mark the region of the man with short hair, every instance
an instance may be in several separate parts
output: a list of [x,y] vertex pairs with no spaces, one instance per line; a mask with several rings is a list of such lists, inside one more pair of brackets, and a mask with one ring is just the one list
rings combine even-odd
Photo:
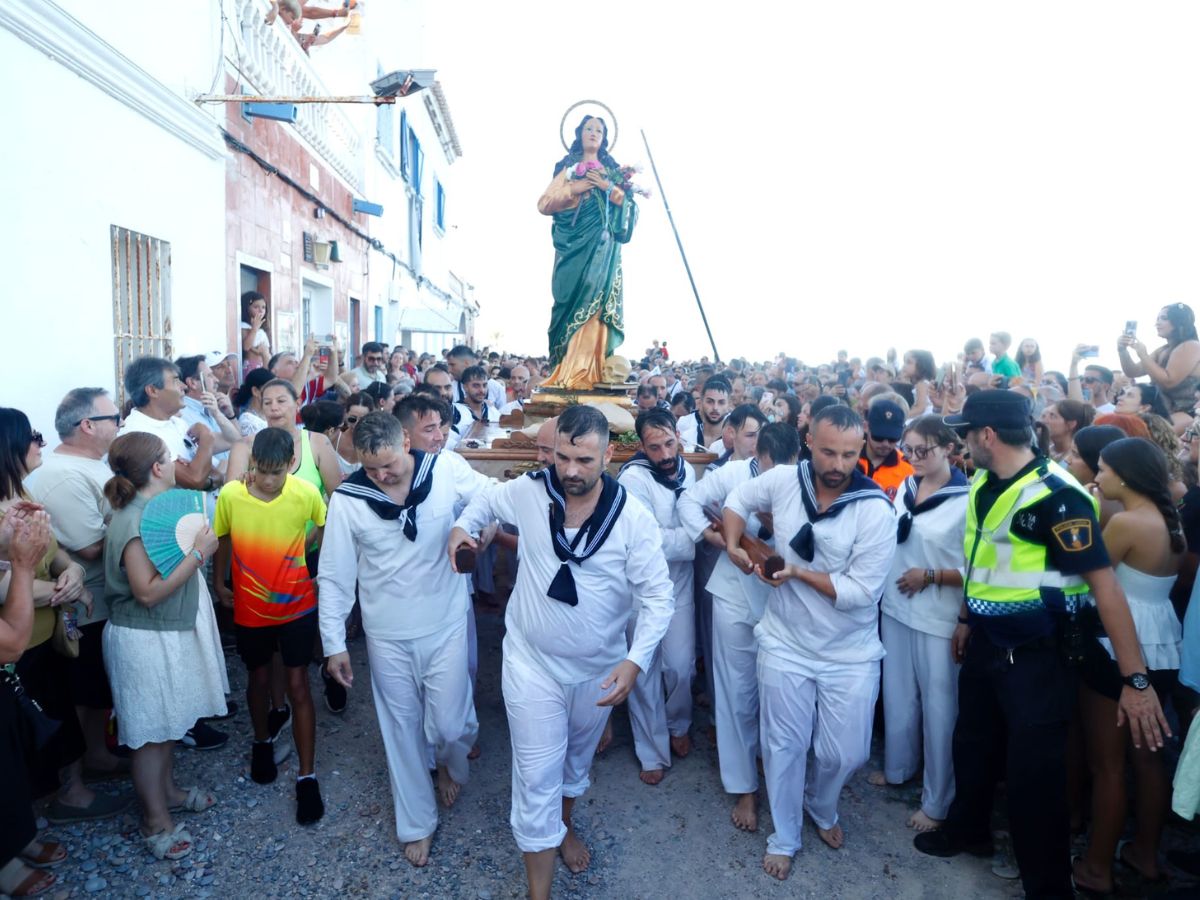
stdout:
[[[456,454],[415,452],[400,422],[391,414],[372,412],[358,422],[353,441],[363,467],[344,481],[330,497],[318,581],[320,592],[319,616],[323,647],[329,652],[328,671],[343,687],[351,688],[354,678],[345,638],[345,621],[358,595],[369,657],[372,688],[387,759],[393,797],[397,835],[412,866],[427,865],[432,836],[438,824],[437,799],[452,806],[468,776],[467,756],[478,732],[468,671],[467,611],[469,602],[467,580],[452,570],[444,550],[456,507],[485,492],[491,483]],[[437,797],[427,769],[430,742],[437,762]]]
[[659,402],[657,389],[649,384],[643,384],[638,386],[636,393],[636,405],[639,413],[654,409],[659,407]]
[[445,434],[443,430],[443,422],[449,419],[449,410],[444,401],[421,393],[415,393],[404,398],[395,405],[393,413],[400,422],[410,441],[412,448],[425,453],[439,453],[445,445]]
[[866,427],[866,437],[859,464],[860,470],[879,485],[892,501],[906,478],[913,474],[913,467],[898,450],[898,443],[904,431],[905,411],[896,403],[884,397],[876,397],[869,403]]
[[[524,859],[531,899],[544,900],[550,896],[556,853],[575,874],[587,868],[591,856],[571,825],[574,802],[588,789],[590,764],[612,707],[625,700],[665,633],[672,614],[673,592],[654,517],[605,470],[612,457],[608,421],[596,408],[581,404],[567,407],[557,422],[554,466],[479,493],[459,519],[448,543],[451,557],[494,519],[516,525],[520,533],[521,562],[507,612],[503,652],[503,691],[512,742],[512,829]],[[635,599],[641,608],[632,646],[626,642],[625,627]]]
[[985,349],[981,339],[972,337],[964,343],[963,360],[964,368],[968,371],[973,371],[991,372],[990,362],[986,357]]
[[679,420],[679,428],[681,440],[686,451],[695,448],[700,452],[714,452],[719,454],[725,452],[721,442],[724,422],[729,410],[729,398],[732,390],[728,381],[722,376],[713,375],[705,380],[699,400],[699,407],[696,412]]
[[990,369],[991,373],[1009,378],[1019,377],[1021,373],[1018,365],[1007,354],[1013,340],[1009,333],[1001,331],[991,333],[989,348],[993,358]]
[[[715,469],[710,466],[704,477],[679,498],[679,517],[693,539],[719,553],[703,588],[711,597],[711,649],[705,651],[706,669],[712,670],[712,693],[720,775],[725,792],[738,796],[731,817],[736,827],[748,831],[757,831],[757,806],[759,741],[756,625],[764,612],[770,588],[738,571],[724,552],[726,546],[721,527],[710,522],[706,509],[722,510],[727,497],[737,486],[778,465],[794,465],[799,451],[798,430],[785,423],[774,423],[754,432],[756,444],[753,454],[738,457]],[[747,530],[761,538],[770,530],[752,514]]]
[[108,616],[103,559],[104,537],[112,510],[103,490],[112,473],[104,458],[119,429],[120,414],[106,390],[99,388],[75,388],[64,397],[55,414],[55,426],[61,442],[52,452],[43,454],[43,464],[28,475],[23,483],[32,500],[42,505],[50,515],[54,535],[59,544],[84,571],[84,586],[92,596],[90,609],[76,603],[80,633],[78,657],[68,662],[70,689],[86,745],[84,757],[69,767],[64,789],[52,806],[59,812],[78,813],[81,818],[94,819],[114,815],[128,806],[128,802],[103,794],[93,794],[84,783],[84,773],[117,775],[129,773],[129,762],[113,755],[107,748],[106,732],[113,701],[103,660],[102,633]]
[[[821,410],[814,418],[807,437],[813,457],[794,466],[780,466],[735,488],[725,501],[723,524],[728,556],[738,570],[757,574],[773,586],[763,617],[755,629],[758,645],[758,673],[763,761],[774,827],[762,865],[769,875],[784,880],[801,845],[802,814],[807,810],[824,842],[837,850],[845,842],[837,811],[839,795],[847,780],[869,757],[871,731],[883,652],[878,632],[878,605],[896,546],[896,520],[893,507],[881,489],[857,469],[864,437],[864,421],[851,408],[838,404]],[[767,580],[739,544],[751,514],[771,513],[784,568]],[[805,775],[810,748],[815,756],[813,770]]]
[[212,460],[214,434],[207,426],[197,424],[189,426],[180,414],[183,408],[185,388],[179,377],[179,369],[168,360],[154,357],[141,357],[126,367],[124,378],[125,392],[133,406],[119,433],[148,432],[162,438],[175,465],[177,486],[197,490],[212,490]]
[[213,451],[215,463],[219,469],[228,457],[228,450],[243,437],[236,423],[230,420],[221,408],[218,396],[214,391],[214,379],[209,363],[204,355],[179,357],[176,361],[185,390],[180,416],[190,425],[201,424],[214,433]]
[[498,418],[496,410],[488,405],[488,381],[486,372],[482,366],[475,365],[463,370],[460,384],[464,391],[464,398],[456,404],[460,413],[460,431],[464,432],[476,423],[493,424]]
[[1069,370],[1068,387],[1068,398],[1093,405],[1097,415],[1112,413],[1116,409],[1111,397],[1114,380],[1114,374],[1111,369],[1095,363],[1084,366],[1084,374],[1081,379],[1078,375],[1078,365],[1081,359],[1081,352],[1087,347],[1077,346],[1072,356]]
[[1076,701],[1076,672],[1071,663],[1092,638],[1076,615],[1086,608],[1097,612],[1119,669],[1118,714],[1135,746],[1161,749],[1170,731],[1149,678],[1127,602],[1102,540],[1097,501],[1065,469],[1036,452],[1029,400],[1011,391],[985,390],[968,396],[961,413],[943,420],[963,437],[977,470],[968,499],[965,545],[964,600],[951,646],[959,663],[958,714],[953,740],[955,795],[943,827],[914,838],[917,851],[945,858],[964,851],[977,855],[992,855],[992,803],[997,780],[1005,780],[1013,845],[1026,897],[1074,897],[1066,784],[1067,731]]
[[454,382],[454,396],[451,402],[459,403],[465,399],[465,388],[461,380],[464,372],[469,368],[478,364],[478,357],[471,348],[464,345],[458,345],[448,350],[446,358],[446,366],[449,373]]
[[[696,544],[683,527],[677,512],[678,497],[696,480],[692,468],[684,461],[674,418],[665,410],[653,409],[640,414],[635,423],[641,449],[622,466],[617,480],[650,510],[657,524],[664,555],[674,590],[674,613],[652,665],[640,675],[628,703],[636,753],[642,768],[640,779],[647,784],[659,784],[669,766],[671,753],[684,758],[691,750],[692,684],[695,673],[695,618],[693,588],[693,564]],[[631,641],[636,629],[638,611],[635,603],[627,630]]]
[[209,351],[205,355],[214,379],[214,392],[230,397],[238,386],[238,359],[237,354],[226,351]]
[[665,375],[660,374],[653,374],[648,378],[647,383],[657,391],[657,396],[660,401],[669,403],[673,395],[669,392],[667,379]]
[[360,365],[351,370],[357,381],[359,391],[373,382],[387,382],[386,348],[382,343],[371,341],[363,344]]
[[508,401],[499,409],[502,415],[510,414],[518,409],[522,409],[530,394],[530,371],[525,365],[517,365],[511,369],[508,381]]

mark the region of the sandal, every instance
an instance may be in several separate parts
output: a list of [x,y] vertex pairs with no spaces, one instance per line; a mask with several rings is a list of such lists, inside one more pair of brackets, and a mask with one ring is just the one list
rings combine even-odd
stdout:
[[147,849],[159,860],[178,860],[192,853],[192,836],[178,824],[172,832],[166,830],[150,835],[143,835],[143,841]]
[[96,792],[90,805],[86,807],[79,807],[66,804],[56,797],[47,807],[44,814],[49,822],[58,825],[99,820],[116,816],[129,808],[133,801],[131,796],[117,796]]
[[[39,841],[35,839],[30,845],[25,848],[19,855],[22,861],[27,865],[36,869],[47,869],[56,866],[65,860],[68,856],[66,849],[61,843],[48,841]],[[30,846],[36,845],[39,849],[36,853],[27,852]]]
[[[27,868],[19,859],[15,859],[0,869],[0,891],[11,897],[30,897],[39,895],[47,891],[57,883],[57,877],[54,873]],[[25,877],[20,881],[14,883],[14,879],[20,876],[22,871],[26,872]]]
[[170,812],[190,812],[197,813],[204,812],[217,804],[217,798],[210,791],[203,791],[194,786],[187,789],[187,797],[183,803],[168,807]]

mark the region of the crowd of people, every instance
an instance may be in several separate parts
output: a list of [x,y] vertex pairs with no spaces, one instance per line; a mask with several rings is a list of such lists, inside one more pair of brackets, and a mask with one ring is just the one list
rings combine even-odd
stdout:
[[[807,365],[784,355],[763,363],[670,360],[665,342],[648,348],[627,382],[638,438],[617,471],[609,420],[593,406],[574,405],[536,427],[537,469],[502,483],[478,473],[454,447],[474,428],[526,410],[548,360],[456,346],[434,355],[368,341],[352,360],[334,339],[309,338],[300,355],[273,347],[267,297],[246,293],[239,351],[134,360],[124,368],[122,409],[104,387],[71,387],[54,413],[58,442],[50,451],[22,410],[0,408],[0,676],[0,760],[15,788],[0,795],[0,892],[28,897],[51,889],[66,848],[37,832],[34,802],[51,825],[112,818],[138,802],[145,849],[159,860],[187,857],[197,840],[184,819],[221,801],[210,789],[175,783],[174,749],[224,746],[237,704],[229,698],[226,651],[245,667],[249,777],[268,784],[295,747],[297,824],[323,818],[310,665],[320,665],[322,703],[335,716],[350,703],[355,674],[346,642],[362,631],[403,854],[416,867],[429,862],[440,805],[454,804],[479,752],[474,696],[478,659],[473,600],[497,603],[497,554],[516,572],[506,610],[502,686],[512,747],[512,828],[534,898],[548,897],[558,856],[573,873],[588,868],[589,851],[571,824],[574,802],[588,789],[591,758],[611,741],[611,710],[626,703],[641,782],[657,786],[692,748],[695,697],[707,695],[732,827],[756,833],[763,786],[772,821],[762,868],[782,881],[801,847],[805,813],[827,846],[844,846],[838,796],[882,735],[883,767],[867,776],[881,791],[921,779],[921,805],[907,814],[917,852],[993,854],[992,808],[998,782],[1006,785],[1008,833],[1027,897],[1112,892],[1115,863],[1151,883],[1165,877],[1160,846],[1173,790],[1165,739],[1187,730],[1200,690],[1200,614],[1189,607],[1200,540],[1199,343],[1190,307],[1166,306],[1155,324],[1163,345],[1151,352],[1129,328],[1116,340],[1121,372],[1096,364],[1097,347],[1077,346],[1064,372],[1048,368],[1036,341],[996,332],[940,364],[926,349]],[[208,521],[170,567],[154,563],[144,540],[155,499],[177,487],[202,493]],[[1200,781],[1200,760],[1187,744],[1175,776]],[[1200,857],[1175,854],[1173,864],[1200,875]],[[126,777],[134,792],[111,792]]]

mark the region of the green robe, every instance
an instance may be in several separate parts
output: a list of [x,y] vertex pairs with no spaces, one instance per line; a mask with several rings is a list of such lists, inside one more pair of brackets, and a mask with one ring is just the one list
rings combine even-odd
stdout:
[[629,241],[637,219],[637,205],[628,194],[620,207],[612,204],[600,190],[594,189],[581,199],[578,206],[553,214],[552,234],[555,256],[552,278],[553,306],[549,331],[549,356],[551,368],[560,362],[573,335],[590,319],[598,314],[608,330],[606,356],[611,356],[624,338],[621,245]]

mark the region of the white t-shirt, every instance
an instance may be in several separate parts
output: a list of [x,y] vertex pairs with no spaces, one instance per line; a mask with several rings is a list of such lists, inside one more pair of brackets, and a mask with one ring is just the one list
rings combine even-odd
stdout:
[[[269,339],[265,332],[262,328],[258,328],[255,333],[252,347],[256,349],[260,349],[265,355],[270,356],[270,346]],[[241,321],[240,326],[242,330],[250,330],[252,326],[248,323]]]
[[91,591],[93,599],[93,613],[88,617],[82,604],[77,605],[79,623],[83,625],[106,620],[109,613],[104,599],[105,585],[103,554],[94,560],[83,560],[72,552],[93,545],[104,537],[112,509],[103,492],[104,486],[113,474],[106,462],[57,452],[44,454],[43,464],[25,479],[24,486],[34,500],[45,507],[51,518],[51,526],[58,542],[85,570],[85,586]]
[[180,460],[189,461],[195,456],[195,444],[187,433],[190,426],[180,415],[175,415],[165,420],[156,419],[143,413],[138,409],[133,409],[126,418],[119,435],[137,432],[151,433],[161,438],[167,447],[172,461]]

